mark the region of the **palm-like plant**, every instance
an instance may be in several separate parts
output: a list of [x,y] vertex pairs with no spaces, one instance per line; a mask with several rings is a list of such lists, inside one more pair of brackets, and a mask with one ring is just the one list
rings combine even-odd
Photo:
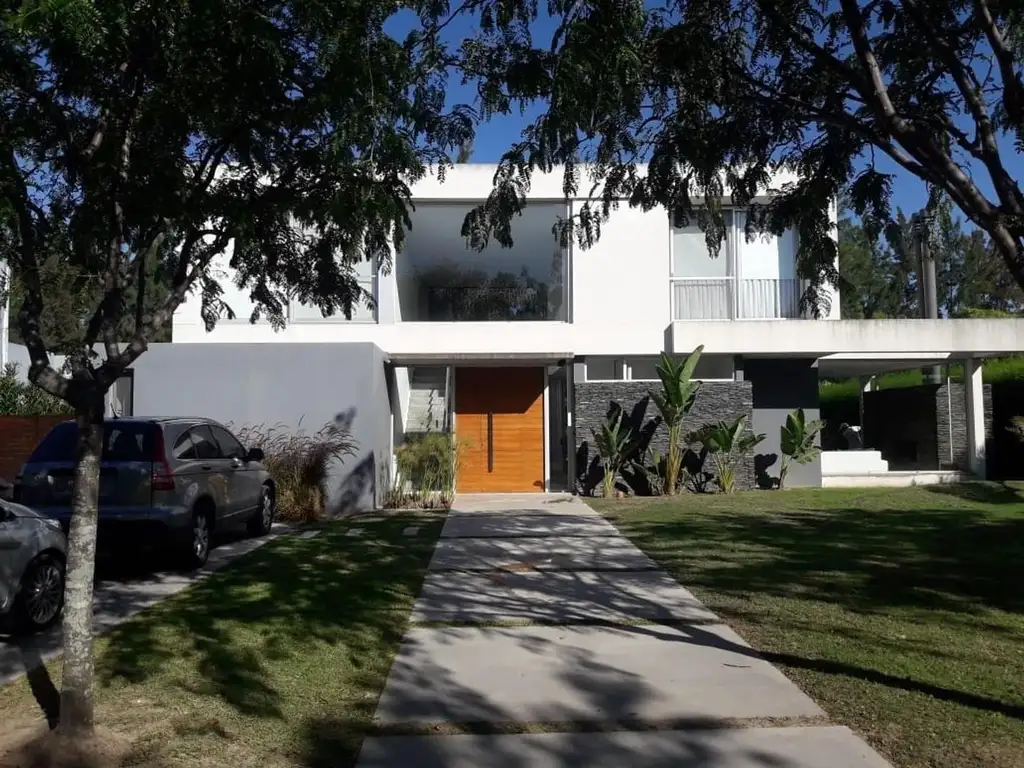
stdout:
[[736,467],[735,463],[737,456],[745,454],[766,438],[764,434],[743,435],[746,424],[747,416],[741,416],[732,422],[720,421],[706,425],[687,436],[687,442],[701,443],[712,459],[716,470],[716,482],[724,493],[730,494],[735,491],[736,481]]
[[624,467],[632,460],[639,444],[628,424],[623,424],[624,414],[622,410],[617,408],[606,420],[598,430],[591,429],[596,448],[601,458],[603,470],[602,492],[606,498],[614,495],[616,478]]
[[782,489],[791,463],[806,464],[810,462],[820,454],[821,450],[815,443],[815,438],[824,426],[824,422],[820,420],[806,421],[804,410],[799,408],[787,416],[786,423],[780,427],[780,447],[783,455],[779,477],[779,488]]
[[676,492],[679,482],[685,447],[682,429],[684,419],[694,405],[701,383],[692,379],[693,374],[703,349],[702,344],[681,362],[663,353],[657,370],[662,386],[661,391],[650,391],[649,393],[669,431],[667,451],[665,459],[665,475],[664,492],[670,495]]

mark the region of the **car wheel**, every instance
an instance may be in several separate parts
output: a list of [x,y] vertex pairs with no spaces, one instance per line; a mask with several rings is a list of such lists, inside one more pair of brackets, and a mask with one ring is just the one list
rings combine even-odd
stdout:
[[65,582],[65,564],[61,558],[51,553],[44,553],[32,560],[24,573],[19,591],[17,608],[20,627],[31,632],[41,631],[53,625],[59,619],[63,607]]
[[189,568],[194,569],[203,567],[208,560],[211,547],[212,531],[211,516],[206,510],[197,510],[193,515],[191,528],[188,537],[188,548],[186,554],[186,563]]
[[261,490],[260,503],[259,507],[249,521],[248,528],[250,534],[254,536],[263,536],[269,533],[273,524],[276,511],[276,499],[273,488],[268,485],[264,485]]

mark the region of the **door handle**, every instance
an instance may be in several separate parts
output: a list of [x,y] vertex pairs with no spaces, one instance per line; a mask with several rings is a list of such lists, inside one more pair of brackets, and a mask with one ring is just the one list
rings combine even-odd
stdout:
[[202,470],[210,470],[213,466],[209,464],[204,464],[200,466]]
[[488,454],[487,458],[488,462],[488,471],[489,473],[493,472],[493,412],[488,412],[487,419],[487,450]]

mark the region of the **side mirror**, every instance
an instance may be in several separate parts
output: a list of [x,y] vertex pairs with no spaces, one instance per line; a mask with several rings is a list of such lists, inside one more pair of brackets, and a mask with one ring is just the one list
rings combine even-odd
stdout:
[[245,457],[246,462],[262,462],[265,456],[264,451],[260,448],[250,448]]

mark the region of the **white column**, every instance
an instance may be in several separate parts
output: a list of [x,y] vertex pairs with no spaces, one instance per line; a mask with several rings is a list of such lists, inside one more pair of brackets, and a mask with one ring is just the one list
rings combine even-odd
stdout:
[[860,390],[858,394],[859,404],[859,424],[863,435],[864,419],[864,395],[874,390],[875,376],[862,376],[859,378]]
[[983,480],[986,475],[986,458],[983,383],[983,369],[980,360],[971,358],[964,361],[964,385],[967,431],[967,454],[969,470]]

